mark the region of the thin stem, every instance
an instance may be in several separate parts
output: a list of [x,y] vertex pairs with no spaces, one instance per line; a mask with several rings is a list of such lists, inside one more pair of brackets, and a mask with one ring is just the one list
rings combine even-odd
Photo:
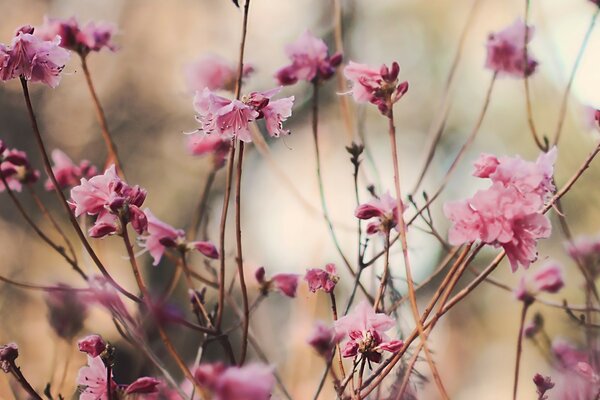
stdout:
[[87,59],[86,55],[80,55],[82,67],[88,88],[92,98],[95,109],[97,119],[100,125],[103,139],[108,152],[108,156],[106,162],[106,166],[108,166],[114,162],[117,170],[123,177],[124,175],[123,167],[118,155],[117,148],[109,131],[105,114],[94,87],[87,64]]
[[528,309],[531,303],[526,300],[523,304],[520,321],[517,341],[516,358],[515,368],[514,373],[513,398],[513,400],[517,399],[518,380],[519,378],[520,362],[522,353],[523,329],[525,324],[526,316]]
[[[389,255],[390,233],[388,229],[385,236],[385,248],[384,269],[380,284],[375,299],[374,305],[374,309],[376,312],[383,311],[384,307],[383,303],[383,299],[388,279],[389,273]],[[381,310],[378,308],[381,302]]]
[[42,400],[42,398],[35,390],[27,380],[22,373],[19,367],[16,366],[13,361],[9,367],[9,371],[14,377],[25,391],[35,400]]
[[192,221],[190,225],[188,230],[187,235],[188,240],[194,240],[196,237],[201,223],[205,214],[209,196],[210,194],[210,190],[214,182],[217,171],[214,167],[210,172],[208,176],[201,194],[199,202],[192,217]]
[[112,380],[112,365],[109,361],[106,366],[106,388],[107,398],[108,400],[112,400],[113,399]]
[[[336,321],[338,320],[338,314],[336,300],[335,295],[333,291],[332,292],[331,290],[330,295],[332,314],[333,320]],[[337,343],[336,346],[336,352],[338,356],[338,363],[340,371],[342,375],[342,379],[345,379],[345,372],[341,353],[341,349],[339,343]]]
[[52,167],[39,128],[31,102],[27,81],[22,77],[20,79],[27,108],[35,138],[41,154],[46,172],[53,184],[55,190],[68,216],[71,223],[84,247],[92,260],[110,284],[121,293],[130,299],[136,302],[142,302],[139,298],[126,290],[116,282],[108,272],[92,248],[78,223],[76,218],[72,212],[68,203],[62,191],[53,172]]
[[396,194],[397,206],[398,224],[406,275],[408,286],[408,292],[411,308],[427,360],[439,392],[443,399],[449,399],[438,372],[426,344],[426,338],[421,321],[417,303],[414,283],[412,275],[410,260],[408,252],[407,229],[403,218],[404,212],[404,206],[399,175],[399,160],[396,141],[396,129],[394,124],[393,105],[390,100],[388,107],[389,110],[388,115],[390,144],[392,151],[392,159],[394,171],[394,181]]
[[600,7],[598,7],[592,17],[577,55],[570,74],[568,82],[562,97],[558,120],[557,126],[552,143],[553,146],[557,145],[561,135],[566,115],[569,97],[572,86],[581,61],[585,52],[588,43],[596,23],[597,19],[600,14]]

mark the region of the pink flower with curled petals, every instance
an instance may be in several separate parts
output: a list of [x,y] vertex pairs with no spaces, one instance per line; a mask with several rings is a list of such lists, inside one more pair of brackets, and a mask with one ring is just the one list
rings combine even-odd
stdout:
[[10,343],[5,345],[0,345],[0,369],[5,372],[9,373],[18,357],[19,353],[18,346],[14,343]]
[[363,300],[359,304],[355,306],[352,312],[334,322],[334,326],[337,333],[348,336],[348,340],[345,343],[341,354],[345,357],[354,357],[360,354],[373,362],[380,362],[382,357],[382,351],[397,352],[402,348],[403,344],[402,340],[394,340],[389,338],[385,333],[396,325],[394,319],[383,313],[376,313],[373,308],[367,301]]
[[266,106],[261,109],[269,136],[274,137],[278,137],[282,135],[289,135],[290,131],[283,128],[283,124],[292,114],[292,109],[294,98],[294,96],[270,101]]
[[266,275],[264,267],[260,267],[255,272],[255,278],[260,285],[262,294],[266,296],[272,290],[278,291],[288,297],[293,298],[296,296],[297,289],[300,276],[299,274],[283,273],[273,275],[270,279],[266,279]]
[[386,65],[382,65],[379,69],[350,61],[350,62],[344,69],[344,75],[352,84],[351,92],[356,102],[360,103],[364,103],[368,102],[376,105],[382,114],[387,115],[389,111],[389,107],[397,102],[405,95],[408,90],[408,81],[399,82],[398,77],[400,70],[399,64],[394,61],[389,69]]
[[[87,366],[83,367],[79,370],[76,382],[77,384],[85,387],[79,398],[81,400],[108,400],[108,394],[107,369],[100,357],[92,357],[88,355],[87,358]],[[117,386],[115,382],[112,379],[112,370],[111,373],[111,390],[115,390]]]
[[70,57],[69,52],[59,46],[60,42],[60,38],[56,37],[49,41],[43,40],[33,35],[34,29],[30,26],[25,26],[17,30],[16,34],[9,46],[0,45],[0,80],[4,81],[19,78],[21,77],[30,82],[40,82],[54,88],[60,83],[60,74]]
[[187,148],[190,154],[197,156],[211,155],[214,168],[217,169],[223,167],[231,146],[231,140],[215,135],[208,135],[203,133],[191,134],[187,141]]
[[309,286],[309,290],[313,293],[320,289],[327,293],[331,293],[335,287],[339,279],[335,266],[332,262],[326,265],[324,270],[316,268],[307,270],[304,278],[307,282]]
[[547,400],[546,392],[553,388],[554,388],[555,384],[548,375],[545,377],[538,373],[534,376],[533,381],[536,386],[538,396],[538,400]]
[[92,215],[98,214],[105,209],[111,199],[113,192],[113,188],[120,180],[113,165],[106,170],[103,175],[97,175],[89,179],[81,178],[80,184],[71,190],[71,197],[75,205],[75,216],[77,217],[85,213]]
[[132,383],[126,387],[125,392],[126,395],[134,394],[137,395],[145,395],[158,393],[159,390],[158,387],[161,381],[155,378],[151,377],[142,377],[137,379]]
[[530,276],[523,276],[520,281],[519,285],[515,292],[515,295],[518,300],[528,303],[533,302],[536,295],[541,292],[552,293],[556,293],[564,287],[564,281],[562,269],[555,263],[549,263],[539,268]]
[[[15,149],[8,149],[0,139],[0,172],[4,177],[9,188],[13,191],[20,192],[24,183],[34,183],[39,179],[40,175],[39,171],[34,169],[31,165],[25,152]],[[0,192],[6,190],[4,183],[0,180]]]
[[553,354],[557,359],[561,367],[565,368],[570,369],[574,368],[579,362],[588,362],[589,358],[588,354],[584,351],[578,349],[577,347],[567,340],[558,338],[558,339],[553,340],[551,348]]
[[366,220],[376,219],[376,221],[369,223],[367,227],[367,233],[370,234],[380,233],[385,234],[390,232],[392,228],[396,228],[398,223],[398,216],[397,203],[396,199],[387,192],[377,198],[367,203],[359,205],[355,211],[355,218]]
[[578,262],[583,264],[595,279],[600,273],[600,236],[580,236],[565,244],[566,249],[569,256]]
[[249,364],[242,367],[226,367],[221,363],[216,363],[212,364],[201,364],[194,371],[194,376],[199,384],[212,395],[211,399],[218,400],[270,400],[275,381],[273,375],[272,368],[259,364]]
[[485,66],[495,72],[502,76],[508,76],[518,78],[529,76],[534,73],[539,63],[531,56],[531,52],[528,48],[527,55],[527,59],[524,58],[525,54],[525,37],[528,43],[532,39],[534,32],[534,28],[526,25],[521,19],[517,19],[515,22],[500,32],[489,34],[487,44],[487,56]]
[[90,335],[78,341],[78,345],[79,351],[86,353],[93,358],[98,356],[103,353],[106,348],[106,344],[102,337],[94,334],[95,335]]
[[275,76],[280,85],[289,85],[295,83],[299,80],[310,82],[317,80],[325,80],[331,78],[335,72],[335,68],[341,64],[342,56],[339,52],[329,57],[327,46],[323,40],[312,35],[307,29],[298,39],[297,41],[286,46],[286,53],[292,63],[278,70]]
[[[185,75],[189,89],[193,91],[201,91],[207,88],[212,91],[221,89],[233,91],[235,87],[237,76],[237,66],[221,57],[213,54],[207,54],[192,63],[185,68]],[[244,64],[243,77],[247,77],[255,70],[252,65]]]
[[[63,189],[75,186],[79,183],[81,178],[90,178],[98,174],[98,170],[87,160],[83,160],[77,165],[63,152],[58,149],[52,150],[51,157],[54,164],[52,169],[60,188]],[[46,190],[52,190],[55,188],[52,182],[49,178],[45,183]]]
[[317,322],[313,329],[313,330],[307,341],[309,345],[313,347],[318,354],[322,356],[327,360],[331,359],[333,349],[337,344],[343,338],[344,334],[336,331],[334,328],[326,326],[323,322]]
[[208,258],[217,259],[219,258],[219,253],[216,247],[212,242],[206,241],[196,241],[188,243],[188,247],[196,250]]
[[49,18],[45,15],[43,25],[36,29],[35,35],[45,40],[50,40],[57,36],[61,38],[60,46],[67,49],[79,53],[84,56],[93,51],[99,51],[106,48],[112,51],[116,51],[116,46],[112,43],[112,39],[116,31],[116,27],[112,24],[105,22],[89,22],[85,25],[80,25],[77,20],[73,17],[66,19]]

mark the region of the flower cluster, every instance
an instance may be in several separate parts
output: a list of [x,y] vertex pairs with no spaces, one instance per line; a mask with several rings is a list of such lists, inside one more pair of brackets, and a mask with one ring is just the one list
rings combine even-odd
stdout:
[[296,296],[300,275],[291,273],[281,273],[273,275],[270,279],[266,279],[266,272],[263,266],[255,270],[255,277],[261,288],[262,295],[267,295],[271,290],[275,290],[288,297],[293,298]]
[[382,65],[379,69],[362,64],[350,61],[348,65],[344,68],[344,75],[352,84],[352,88],[351,92],[355,100],[359,103],[371,103],[377,106],[380,112],[385,115],[389,113],[393,104],[400,100],[407,92],[409,86],[407,81],[400,82],[398,79],[400,68],[398,62],[393,62],[391,66]]
[[[40,176],[40,172],[32,167],[25,152],[15,149],[8,149],[2,140],[0,140],[0,172],[4,180],[10,189],[14,191],[21,192],[23,184],[32,183],[36,182]],[[6,189],[4,182],[0,180],[0,193]]]
[[51,326],[58,336],[70,342],[83,328],[85,320],[88,314],[88,305],[70,286],[63,284],[57,285],[61,290],[54,290],[48,293],[45,298],[48,309],[48,319]]
[[285,50],[287,55],[291,61],[291,64],[284,67],[277,71],[275,77],[280,85],[290,85],[295,83],[300,80],[310,82],[314,82],[326,80],[333,76],[337,67],[342,63],[342,53],[336,53],[329,57],[328,48],[324,41],[312,35],[307,29],[297,40],[297,41],[286,46]]
[[486,67],[502,76],[507,76],[521,78],[529,76],[535,72],[539,63],[531,56],[531,52],[527,49],[527,59],[525,59],[525,46],[527,37],[527,43],[531,40],[534,33],[533,27],[525,25],[522,20],[518,19],[515,22],[500,32],[490,34],[487,43],[487,56],[485,64]]
[[57,36],[61,38],[60,46],[66,49],[74,51],[84,56],[93,51],[96,52],[106,48],[114,52],[117,48],[112,40],[117,28],[112,24],[105,22],[95,22],[91,21],[84,25],[80,25],[77,20],[73,17],[66,19],[49,18],[45,16],[43,25],[36,29],[36,35],[45,40],[50,40]]
[[358,219],[367,220],[376,219],[367,225],[367,234],[373,234],[380,233],[385,235],[390,233],[393,228],[397,228],[398,222],[398,217],[397,200],[389,194],[389,191],[377,198],[367,203],[359,205],[355,211],[355,215]]
[[313,347],[317,353],[328,360],[332,357],[333,349],[345,335],[343,332],[337,332],[334,328],[327,326],[322,322],[318,322],[314,327],[312,332],[307,341],[309,345]]
[[[98,174],[98,169],[87,160],[82,160],[77,166],[63,151],[56,149],[52,152],[51,157],[54,164],[52,169],[60,189],[65,189],[73,187],[79,184],[81,178],[90,178]],[[49,178],[45,183],[45,188],[50,191],[54,189],[54,185]]]
[[[212,91],[219,90],[224,90],[233,91],[235,87],[237,75],[237,70],[236,66],[221,57],[216,55],[208,54],[197,60],[186,67],[185,73],[188,86],[192,92],[201,91],[207,88]],[[243,77],[247,77],[254,72],[254,66],[245,64],[242,73]]]
[[273,137],[289,134],[289,130],[283,129],[282,124],[291,114],[294,98],[293,96],[276,100],[271,99],[281,90],[279,88],[264,92],[253,92],[239,100],[231,100],[217,95],[207,88],[197,93],[194,99],[194,107],[198,114],[197,119],[201,125],[200,130],[207,134],[216,134],[223,138],[235,138],[248,143],[252,140],[248,124],[260,119],[264,119],[268,134]]
[[142,247],[149,252],[154,261],[152,265],[158,265],[164,253],[167,248],[176,248],[180,251],[185,252],[195,249],[207,257],[215,259],[219,257],[218,251],[212,243],[205,241],[186,242],[185,233],[183,230],[177,229],[156,218],[147,207],[144,211],[147,218],[147,232],[139,238]]
[[330,263],[325,266],[325,269],[321,269],[317,268],[307,270],[304,278],[307,282],[309,286],[309,290],[314,293],[320,289],[327,293],[331,293],[335,287],[339,279],[336,269],[335,265],[332,263]]
[[191,155],[198,156],[210,155],[212,159],[213,168],[218,169],[223,167],[231,146],[231,141],[218,135],[194,134],[195,135],[190,135],[187,141],[187,149]]
[[0,44],[0,80],[5,81],[18,78],[22,78],[31,82],[40,82],[54,88],[60,83],[60,73],[69,59],[70,56],[68,51],[60,47],[60,37],[56,36],[50,40],[45,40],[33,35],[34,28],[28,25],[18,29],[10,45],[6,45]]
[[89,179],[82,178],[80,184],[71,190],[72,205],[76,217],[86,213],[90,215],[98,215],[94,225],[89,231],[90,236],[97,238],[119,233],[124,228],[120,223],[130,223],[138,234],[142,234],[146,229],[148,222],[147,218],[140,208],[146,197],[146,191],[138,186],[131,187],[118,177],[114,164],[101,175],[97,175]]
[[449,233],[449,242],[454,245],[478,241],[498,247],[504,247],[513,271],[517,269],[519,264],[526,268],[537,259],[536,243],[538,239],[549,237],[551,230],[550,220],[541,212],[545,200],[555,189],[552,183],[553,165],[556,158],[556,148],[538,157],[537,162],[527,162],[518,157],[499,157],[483,154],[475,164],[474,176],[491,179],[492,185],[487,189],[478,191],[472,198],[461,201],[446,203],[443,211],[453,224]]
[[197,367],[194,372],[194,376],[201,387],[209,390],[212,395],[211,399],[218,400],[270,400],[275,381],[271,368],[260,364],[249,364],[242,367],[227,367],[220,363],[215,364],[203,364]]
[[382,358],[382,351],[386,351],[394,353],[398,351],[402,348],[403,344],[401,340],[390,339],[385,333],[396,325],[394,319],[383,313],[376,313],[373,308],[367,301],[363,300],[349,314],[338,319],[334,324],[336,333],[348,337],[342,350],[343,357],[354,357],[360,354],[370,361],[378,363]]
[[564,287],[563,273],[561,267],[555,263],[549,263],[537,269],[530,277],[524,276],[521,279],[515,292],[515,296],[517,299],[526,303],[531,303],[539,292],[556,293]]

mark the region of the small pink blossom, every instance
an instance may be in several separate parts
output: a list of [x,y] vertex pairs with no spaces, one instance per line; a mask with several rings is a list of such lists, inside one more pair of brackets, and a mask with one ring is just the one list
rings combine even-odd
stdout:
[[188,248],[195,249],[208,258],[217,259],[219,258],[219,253],[216,247],[212,242],[206,241],[196,241],[188,243]]
[[69,50],[77,52],[85,56],[92,51],[99,51],[106,48],[112,51],[116,51],[116,46],[112,43],[112,39],[116,31],[116,27],[112,24],[105,22],[89,22],[85,25],[80,25],[74,17],[63,19],[50,18],[46,16],[44,19],[43,25],[36,29],[36,35],[45,40],[51,40],[58,35],[61,39],[60,46]]
[[367,220],[376,219],[376,221],[369,223],[367,227],[367,234],[373,234],[377,233],[386,234],[390,232],[392,228],[396,228],[398,223],[398,216],[397,203],[396,199],[387,192],[377,198],[367,203],[359,205],[355,211],[355,216],[360,219]]
[[286,53],[292,63],[278,70],[275,76],[280,85],[289,85],[295,83],[299,80],[310,82],[317,80],[325,80],[332,77],[336,67],[342,62],[342,56],[339,52],[329,57],[327,46],[323,40],[312,35],[307,29],[297,40],[297,41],[286,46]]
[[[108,400],[107,381],[107,369],[100,357],[92,357],[88,355],[87,360],[88,365],[81,368],[78,373],[77,380],[77,384],[85,387],[79,398],[81,400]],[[111,390],[115,390],[117,386],[115,382],[112,379],[112,370],[111,373]]]
[[[237,66],[221,57],[213,54],[207,54],[187,66],[185,70],[185,75],[189,89],[194,92],[203,90],[207,88],[212,91],[221,89],[233,91],[235,87],[237,76]],[[243,73],[243,77],[248,77],[254,70],[253,65],[244,65]]]
[[135,395],[144,394],[151,394],[158,393],[159,390],[158,387],[161,381],[155,378],[151,377],[141,377],[126,387],[125,394],[137,394]]
[[210,391],[213,400],[269,400],[274,387],[275,381],[271,368],[260,364],[249,364],[242,367],[226,367],[219,363],[214,364],[202,364],[194,372],[195,377],[201,386]]
[[18,30],[10,45],[6,46],[0,44],[0,80],[5,81],[22,77],[26,80],[32,82],[40,82],[54,88],[60,83],[60,74],[70,57],[69,52],[59,46],[61,40],[58,36],[47,41],[33,35],[33,28],[30,26],[24,26]]
[[[26,153],[16,149],[8,149],[0,139],[0,172],[4,177],[10,189],[17,192],[21,192],[23,184],[36,182],[40,176],[40,172],[34,169],[30,164]],[[4,191],[6,188],[3,182],[0,180],[0,192]]]
[[399,82],[398,77],[400,70],[399,63],[393,62],[390,69],[386,65],[382,65],[379,69],[350,61],[350,62],[344,69],[344,75],[352,84],[352,88],[351,92],[356,102],[360,103],[364,103],[368,102],[376,105],[382,114],[387,115],[391,106],[402,98],[408,90],[408,81]]
[[203,133],[191,134],[187,141],[187,148],[190,154],[197,156],[211,155],[214,168],[217,169],[223,167],[231,146],[231,140],[229,139],[223,138],[217,135],[208,135]]
[[553,340],[551,348],[552,352],[559,362],[559,365],[563,368],[570,369],[574,369],[578,363],[583,362],[588,362],[589,358],[585,351],[580,350],[570,342],[561,338]]
[[538,400],[547,400],[546,392],[555,387],[554,383],[549,376],[545,377],[538,373],[534,376],[533,381],[536,386],[538,396]]
[[48,319],[50,325],[58,336],[69,341],[83,329],[84,322],[88,314],[88,308],[86,303],[82,299],[78,292],[71,290],[72,289],[69,285],[61,284],[56,285],[65,290],[54,290],[47,293],[45,297],[45,301],[48,309]]
[[565,244],[566,249],[570,257],[584,265],[595,278],[600,272],[600,236],[579,236],[570,242]]
[[516,299],[526,302],[532,302],[537,294],[542,292],[551,293],[556,293],[564,287],[564,281],[562,269],[555,263],[549,263],[539,268],[530,276],[523,276],[520,281],[519,285],[515,292]]
[[309,345],[313,347],[317,353],[326,359],[330,359],[334,348],[337,344],[343,338],[344,334],[336,331],[334,328],[326,326],[323,322],[317,322],[313,329],[313,330],[307,341]]
[[525,36],[528,42],[532,39],[534,32],[534,28],[530,26],[526,26],[521,19],[517,19],[514,23],[503,30],[499,32],[490,34],[487,43],[487,57],[485,67],[501,75],[521,78],[532,75],[538,66],[538,62],[531,56],[531,52],[528,48],[527,55],[527,60],[525,60]]
[[[77,166],[63,151],[56,149],[52,151],[51,157],[54,164],[52,169],[60,188],[63,189],[75,186],[79,184],[81,178],[90,178],[98,174],[96,167],[92,165],[88,160],[82,160]],[[49,178],[45,184],[46,190],[53,190],[54,186],[51,180]]]
[[288,130],[283,130],[282,124],[291,114],[294,97],[290,97],[277,100],[271,98],[280,91],[276,89],[266,92],[253,92],[239,100],[232,100],[216,95],[207,88],[197,93],[194,99],[194,107],[198,114],[197,119],[201,125],[200,130],[207,134],[216,134],[224,139],[236,138],[247,143],[252,140],[249,128],[249,124],[259,119],[264,119],[270,136],[277,136],[289,134]]
[[255,272],[255,277],[257,281],[261,286],[261,292],[265,295],[267,295],[269,291],[274,290],[278,291],[288,297],[293,298],[296,296],[297,289],[300,276],[299,274],[283,273],[273,275],[270,280],[265,278],[266,273],[264,267],[260,267]]
[[86,353],[93,358],[98,356],[103,353],[106,348],[106,344],[102,337],[94,334],[95,335],[90,335],[78,341],[78,345],[79,351]]
[[16,359],[18,358],[19,354],[18,346],[14,343],[10,343],[6,345],[0,345],[0,369],[6,373],[10,372],[13,366]]
[[304,279],[308,282],[309,290],[313,293],[320,289],[327,293],[331,293],[336,285],[339,279],[336,269],[335,265],[331,263],[326,265],[324,270],[316,268],[307,270]]
[[355,357],[360,353],[369,360],[373,362],[380,362],[382,357],[382,351],[397,352],[402,348],[403,344],[402,340],[394,340],[389,338],[385,333],[396,325],[394,319],[383,313],[376,313],[373,308],[367,301],[363,300],[349,314],[338,319],[334,324],[336,332],[350,337],[345,343],[342,352],[343,357]]

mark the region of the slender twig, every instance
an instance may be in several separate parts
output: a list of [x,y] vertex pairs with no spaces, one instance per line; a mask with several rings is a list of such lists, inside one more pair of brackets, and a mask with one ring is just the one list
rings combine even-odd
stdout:
[[19,383],[24,390],[35,400],[42,400],[42,398],[35,390],[27,380],[22,373],[19,367],[17,367],[12,361],[8,367],[9,371],[13,376]]
[[139,298],[125,289],[116,282],[106,269],[89,243],[70,207],[62,191],[53,172],[46,148],[43,141],[31,102],[27,80],[21,76],[21,84],[28,112],[35,138],[41,154],[46,172],[53,183],[54,189],[58,196],[68,216],[70,221],[78,236],[78,237],[94,263],[103,275],[112,286],[128,298],[136,302],[142,302]]
[[[385,247],[384,268],[379,287],[375,298],[374,307],[375,312],[383,311],[384,307],[383,301],[385,290],[387,284],[389,273],[389,253],[390,233],[387,229],[385,236],[385,241],[384,243]],[[381,302],[381,311],[379,306]]]
[[108,166],[114,162],[117,170],[119,174],[124,177],[124,172],[123,167],[118,155],[117,148],[109,131],[105,114],[92,81],[90,72],[87,63],[87,55],[80,55],[81,63],[84,74],[89,91],[92,97],[93,103],[95,108],[96,116],[100,125],[103,139],[108,152],[108,155],[105,166]]
[[214,167],[210,172],[206,180],[205,184],[201,193],[200,198],[198,205],[195,209],[194,213],[192,217],[191,223],[188,229],[187,236],[188,240],[193,240],[195,239],[204,216],[205,215],[211,188],[214,182],[217,171]]
[[531,304],[531,301],[525,301],[523,304],[520,321],[517,342],[516,359],[514,373],[513,396],[513,400],[517,400],[517,394],[519,375],[521,355],[522,355],[523,329],[525,324],[526,316],[528,309]]

